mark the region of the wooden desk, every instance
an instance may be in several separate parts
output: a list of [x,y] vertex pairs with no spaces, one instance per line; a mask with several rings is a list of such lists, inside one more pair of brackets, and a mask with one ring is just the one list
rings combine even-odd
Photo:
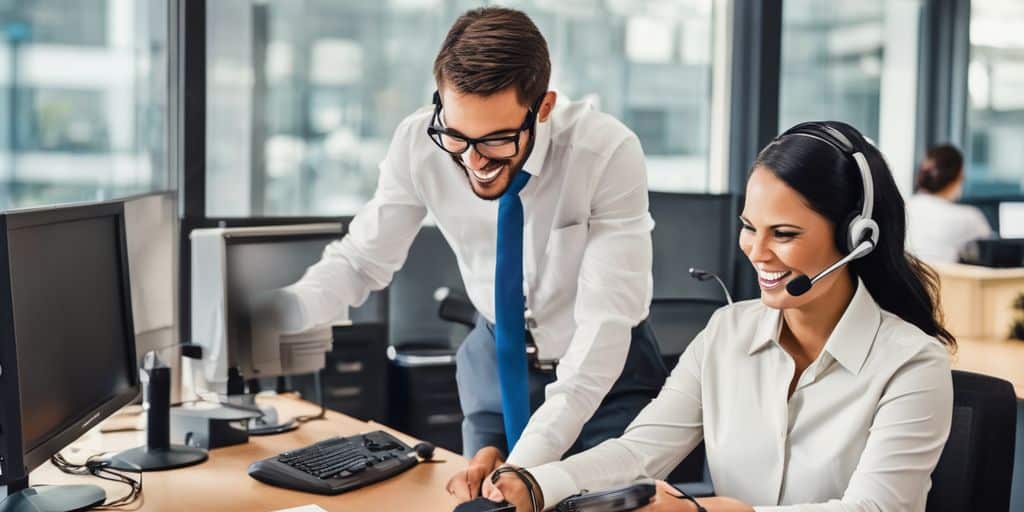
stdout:
[[[406,510],[451,512],[458,502],[445,492],[445,484],[452,474],[466,466],[465,458],[440,448],[436,449],[434,458],[445,462],[419,465],[391,479],[354,491],[334,496],[310,494],[269,486],[249,477],[246,470],[250,463],[336,435],[350,435],[372,430],[387,430],[413,445],[415,439],[375,423],[369,423],[329,411],[326,420],[309,422],[292,432],[275,436],[253,437],[245,444],[211,450],[208,461],[195,466],[169,471],[143,473],[143,503],[139,511],[268,511],[313,504],[330,511],[397,511]],[[144,434],[139,432],[88,435],[63,452],[72,461],[79,462],[91,453],[124,449],[144,444]],[[109,499],[124,495],[127,487],[91,477],[66,475],[47,463],[30,474],[30,484],[95,484],[105,488]],[[319,407],[293,397],[279,396],[260,401],[275,406],[283,417],[316,413]]]
[[958,338],[958,352],[952,356],[953,368],[994,376],[1010,381],[1014,386],[1018,399],[1024,399],[1024,341],[1014,340],[997,340],[993,339],[983,340],[967,338]]
[[929,264],[940,276],[940,297],[946,327],[954,336],[968,338],[1003,339],[1009,335],[1014,315],[1012,304],[1016,297],[1024,292],[1024,268],[992,268],[970,265],[933,263]]

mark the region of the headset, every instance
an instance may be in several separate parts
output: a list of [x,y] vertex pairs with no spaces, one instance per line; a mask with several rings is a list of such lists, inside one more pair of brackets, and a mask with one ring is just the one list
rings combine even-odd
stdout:
[[809,291],[813,284],[838,269],[852,261],[868,255],[877,245],[880,234],[880,229],[876,221],[872,218],[874,197],[874,189],[871,169],[866,158],[842,132],[830,125],[818,123],[808,123],[800,125],[782,134],[779,139],[790,136],[803,136],[818,140],[833,147],[856,164],[862,181],[862,197],[860,210],[852,212],[844,226],[837,226],[836,236],[839,247],[847,249],[846,255],[812,278],[801,275],[787,283],[786,290],[790,295],[799,296]]

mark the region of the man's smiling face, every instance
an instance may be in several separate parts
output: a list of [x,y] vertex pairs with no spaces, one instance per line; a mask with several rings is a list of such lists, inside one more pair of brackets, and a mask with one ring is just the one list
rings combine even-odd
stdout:
[[516,90],[513,86],[487,96],[461,93],[448,86],[440,90],[442,106],[440,123],[450,132],[470,138],[518,137],[518,150],[512,158],[491,158],[471,147],[459,156],[452,156],[465,173],[476,196],[490,200],[499,198],[509,186],[513,175],[521,166],[528,154],[527,150],[534,130],[520,130],[530,110],[519,102]]

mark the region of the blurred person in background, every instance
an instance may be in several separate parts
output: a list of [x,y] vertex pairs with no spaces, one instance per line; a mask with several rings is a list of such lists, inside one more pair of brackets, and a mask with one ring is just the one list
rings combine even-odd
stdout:
[[939,145],[929,149],[917,172],[915,180],[915,193],[907,203],[908,226],[907,235],[908,250],[921,259],[930,262],[957,263],[959,253],[968,242],[992,236],[993,232],[982,212],[974,207],[956,203],[962,192],[964,179],[963,154],[953,145]]

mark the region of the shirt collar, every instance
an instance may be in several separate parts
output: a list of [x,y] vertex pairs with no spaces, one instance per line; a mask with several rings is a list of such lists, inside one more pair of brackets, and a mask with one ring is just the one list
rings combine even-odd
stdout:
[[[881,322],[881,310],[859,277],[855,294],[827,341],[823,349],[851,373],[858,374],[872,346]],[[753,354],[771,342],[778,343],[782,325],[781,310],[765,307],[758,322],[748,354]]]
[[770,343],[774,342],[778,342],[780,336],[782,324],[781,319],[781,310],[765,307],[762,311],[756,327],[755,334],[748,352],[751,355]]
[[862,281],[858,278],[856,291],[854,296],[840,320],[827,341],[824,350],[830,354],[848,371],[855,374],[859,372],[872,346],[881,323],[881,310]]
[[536,121],[536,133],[533,150],[523,167],[528,173],[534,177],[538,177],[542,171],[546,158],[551,139],[551,125],[553,116],[550,114],[546,122]]

